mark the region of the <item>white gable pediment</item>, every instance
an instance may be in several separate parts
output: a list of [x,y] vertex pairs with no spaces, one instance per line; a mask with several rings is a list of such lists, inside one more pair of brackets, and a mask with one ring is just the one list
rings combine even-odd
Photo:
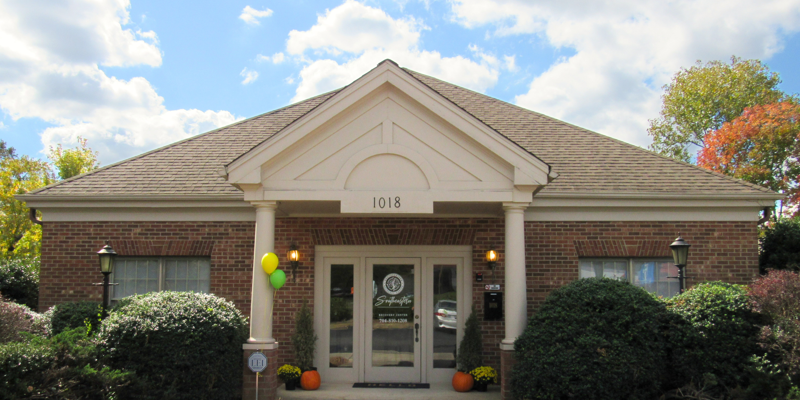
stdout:
[[385,62],[308,114],[228,166],[228,181],[245,189],[246,200],[339,200],[342,213],[388,212],[433,213],[433,202],[469,202],[531,201],[531,193],[548,182],[548,166],[453,105],[390,62]]

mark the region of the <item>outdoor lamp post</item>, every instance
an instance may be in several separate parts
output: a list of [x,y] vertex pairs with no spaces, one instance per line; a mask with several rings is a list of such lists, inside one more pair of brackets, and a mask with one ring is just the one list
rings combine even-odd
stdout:
[[670,246],[673,256],[674,263],[678,270],[678,275],[677,279],[679,280],[680,293],[685,292],[685,281],[686,277],[685,273],[685,269],[687,262],[689,248],[691,245],[686,242],[680,235]]
[[296,245],[292,244],[287,254],[287,257],[290,263],[292,270],[292,277],[293,283],[296,279],[296,269],[298,268],[299,260],[299,252]]
[[103,288],[103,314],[105,315],[110,304],[109,293],[109,285],[110,287],[109,276],[113,270],[115,257],[117,254],[110,245],[109,245],[107,240],[105,246],[99,251],[97,253],[99,257],[100,269],[104,276],[104,280],[102,284]]

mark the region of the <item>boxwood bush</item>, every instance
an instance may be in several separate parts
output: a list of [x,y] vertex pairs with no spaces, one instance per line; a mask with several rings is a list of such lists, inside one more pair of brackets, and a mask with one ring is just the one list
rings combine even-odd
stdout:
[[31,309],[36,310],[38,306],[39,282],[39,263],[38,258],[32,260],[16,259],[4,259],[0,260],[0,295],[8,300],[25,305]]
[[96,302],[85,301],[83,302],[63,303],[57,305],[52,308],[51,319],[51,333],[55,335],[63,331],[81,327],[85,327],[89,326],[92,332],[99,328],[101,317],[101,304]]
[[130,399],[137,398],[146,392],[146,388],[138,384],[133,373],[111,369],[103,363],[100,352],[91,336],[86,336],[86,328],[75,328],[49,338],[28,335],[27,340],[0,345],[0,390],[0,400],[26,398],[71,400]]
[[667,378],[668,343],[663,331],[669,316],[664,304],[644,290],[616,279],[581,279],[552,292],[536,314],[530,318],[527,328],[515,343],[515,355],[517,362],[512,373],[512,392],[516,399],[653,399],[661,395],[663,383]]
[[106,350],[112,367],[129,369],[136,373],[138,379],[145,380],[151,389],[150,394],[153,398],[188,399],[231,399],[241,397],[242,375],[242,346],[247,336],[247,326],[244,318],[232,303],[213,295],[187,292],[157,292],[133,297],[117,308],[103,321],[100,331],[101,345]]
[[709,282],[700,284],[683,293],[667,300],[667,306],[670,311],[679,315],[692,325],[701,338],[697,351],[701,354],[702,364],[700,368],[706,373],[713,373],[720,384],[730,389],[738,386],[747,387],[747,369],[751,363],[750,357],[760,353],[757,344],[757,337],[760,330],[761,317],[752,308],[745,286],[718,282]]

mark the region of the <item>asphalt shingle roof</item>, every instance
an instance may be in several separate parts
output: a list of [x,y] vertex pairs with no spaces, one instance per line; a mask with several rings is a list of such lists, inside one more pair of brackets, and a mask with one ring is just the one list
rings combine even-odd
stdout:
[[[589,192],[611,193],[730,194],[773,194],[770,190],[737,180],[655,154],[635,146],[413,71],[405,70],[412,76],[502,135],[515,142],[551,166],[560,176],[544,188],[543,193],[566,193]],[[145,153],[141,155],[44,188],[32,193],[37,196],[152,195],[241,195],[241,191],[226,182],[219,174],[220,169],[338,93],[334,91]]]

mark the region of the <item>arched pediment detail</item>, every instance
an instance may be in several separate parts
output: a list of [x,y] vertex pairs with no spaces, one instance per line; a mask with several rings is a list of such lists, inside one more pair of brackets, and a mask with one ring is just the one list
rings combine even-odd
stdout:
[[344,190],[376,190],[393,188],[400,190],[428,190],[438,188],[439,184],[435,171],[427,160],[415,151],[403,146],[392,144],[381,144],[368,147],[355,154],[343,165],[336,179],[335,187]]

